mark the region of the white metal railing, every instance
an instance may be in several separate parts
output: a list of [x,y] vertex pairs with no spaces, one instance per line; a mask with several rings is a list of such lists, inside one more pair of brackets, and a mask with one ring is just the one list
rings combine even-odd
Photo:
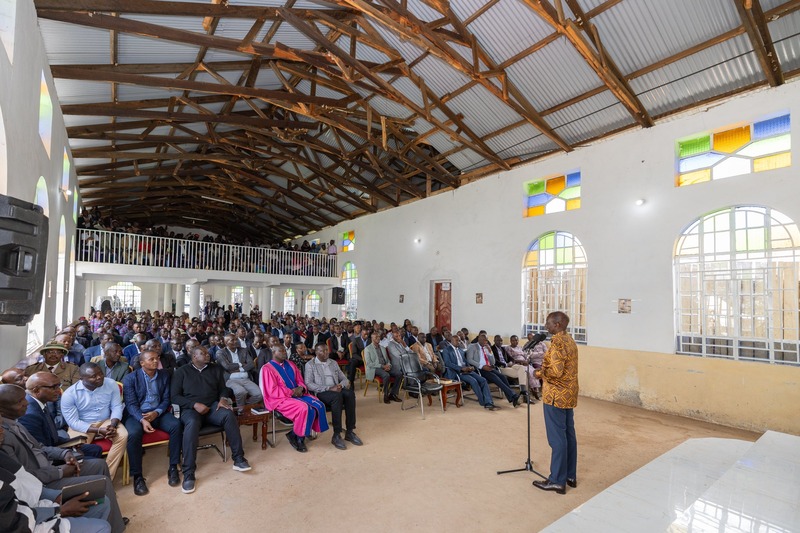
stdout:
[[334,277],[338,276],[337,259],[335,255],[225,244],[87,229],[78,229],[76,261],[133,265],[227,271],[232,272]]

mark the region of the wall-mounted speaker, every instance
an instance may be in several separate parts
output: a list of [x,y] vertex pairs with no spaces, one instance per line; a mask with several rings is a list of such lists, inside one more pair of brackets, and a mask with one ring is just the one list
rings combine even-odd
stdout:
[[0,194],[0,325],[25,325],[39,312],[42,300],[45,276],[48,238],[48,220],[40,206]]
[[345,305],[345,289],[341,287],[333,287],[332,290],[332,301],[331,299],[333,305]]

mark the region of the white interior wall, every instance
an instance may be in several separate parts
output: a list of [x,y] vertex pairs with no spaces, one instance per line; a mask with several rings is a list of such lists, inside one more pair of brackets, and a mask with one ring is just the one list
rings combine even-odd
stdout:
[[[47,253],[47,278],[45,282],[45,301],[41,337],[45,340],[51,335],[56,324],[56,298],[59,222],[64,216],[67,239],[76,232],[73,217],[74,194],[67,197],[60,191],[64,148],[67,142],[65,127],[38,26],[34,3],[29,0],[17,0],[14,21],[13,46],[6,46],[11,32],[5,33],[0,51],[0,107],[6,133],[5,138],[6,150],[0,149],[0,168],[6,168],[7,178],[0,181],[0,193],[30,202],[34,201],[38,177],[44,176],[48,185],[49,217],[49,239]],[[4,350],[0,354],[0,368],[4,369],[20,360],[25,354],[28,328],[24,326],[0,326],[0,337],[3,341]],[[39,135],[39,98],[41,77],[43,70],[53,102],[53,115],[50,157],[46,151]],[[64,282],[66,295],[73,275],[67,260]],[[76,182],[73,163],[70,172],[70,189],[74,190]],[[70,321],[73,317],[72,310],[66,310],[64,314]],[[7,54],[12,48],[13,58]]]
[[[777,88],[758,91],[682,115],[645,130],[632,131],[593,145],[492,176],[452,191],[317,232],[312,237],[341,242],[341,233],[353,229],[357,233],[355,251],[340,254],[340,268],[348,261],[354,261],[359,273],[358,316],[393,322],[408,318],[426,327],[430,321],[430,280],[450,279],[453,283],[453,325],[507,335],[521,332],[521,265],[529,243],[551,229],[571,232],[583,243],[588,259],[587,325],[589,345],[659,352],[674,352],[672,253],[678,235],[694,219],[716,209],[739,204],[758,204],[773,207],[800,223],[800,205],[795,201],[800,188],[797,166],[681,188],[675,188],[675,140],[700,132],[757,120],[784,110],[793,114],[793,147],[800,136],[800,93],[796,80]],[[571,171],[578,167],[582,174],[582,206],[579,210],[523,219],[523,182]],[[628,315],[615,313],[618,298],[633,298],[633,312]],[[483,305],[474,303],[477,292],[483,293]],[[647,201],[641,208],[634,204],[639,197]]]

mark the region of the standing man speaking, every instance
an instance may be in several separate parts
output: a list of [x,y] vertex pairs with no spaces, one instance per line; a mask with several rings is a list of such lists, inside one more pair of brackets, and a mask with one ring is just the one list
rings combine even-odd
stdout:
[[548,314],[545,327],[552,336],[550,347],[545,354],[541,368],[535,372],[535,376],[543,381],[542,399],[547,438],[552,451],[550,475],[548,479],[543,481],[534,481],[533,485],[543,490],[554,491],[560,494],[566,494],[566,485],[576,488],[577,446],[573,411],[576,406],[579,388],[578,381],[578,355],[576,343],[566,331],[570,319],[565,313],[558,311]]

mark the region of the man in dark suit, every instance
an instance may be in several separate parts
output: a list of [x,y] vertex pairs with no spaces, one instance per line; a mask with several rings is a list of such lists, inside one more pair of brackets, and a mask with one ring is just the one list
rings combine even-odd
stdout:
[[334,324],[332,334],[328,340],[328,345],[331,358],[337,360],[345,360],[349,359],[349,347],[350,339],[346,334],[342,333],[341,326],[338,324]]
[[231,335],[225,335],[225,348],[217,351],[217,362],[225,371],[226,385],[234,392],[236,406],[240,408],[248,404],[260,403],[262,399],[261,391],[258,385],[250,379],[250,373],[255,371],[255,361],[250,346],[244,348],[238,345],[236,336]]
[[472,389],[478,398],[479,404],[488,410],[494,411],[501,408],[499,406],[495,406],[489,389],[487,380],[483,378],[474,366],[469,365],[462,349],[456,345],[457,340],[449,331],[444,334],[445,342],[442,347],[441,352],[445,366],[445,378],[469,384]]
[[312,327],[311,333],[305,338],[304,343],[309,353],[314,352],[315,348],[319,343],[323,343],[327,340],[328,336],[327,334],[321,332],[319,325],[315,324]]
[[181,424],[171,411],[170,374],[165,370],[159,369],[160,359],[159,353],[154,350],[145,350],[138,358],[141,368],[126,376],[123,382],[123,393],[126,417],[124,423],[128,432],[127,451],[129,458],[130,474],[133,478],[135,495],[146,495],[149,491],[142,475],[142,437],[145,432],[153,433],[157,428],[169,433],[169,457],[168,482],[170,486],[178,486],[180,482],[178,467],[180,460],[182,437]]
[[350,358],[347,367],[347,375],[351,389],[355,389],[355,378],[357,369],[364,364],[363,352],[369,344],[367,329],[362,330],[362,326],[359,324],[354,325],[354,335],[350,339]]
[[[61,396],[61,383],[59,377],[49,372],[38,372],[29,377],[27,384],[27,393],[26,398],[28,405],[25,414],[18,419],[18,423],[24,426],[36,440],[46,446],[54,447],[59,446],[70,439],[60,436],[53,415],[56,409],[50,409]],[[99,446],[92,444],[82,444],[80,451],[85,456],[98,458],[102,456],[102,450]]]

